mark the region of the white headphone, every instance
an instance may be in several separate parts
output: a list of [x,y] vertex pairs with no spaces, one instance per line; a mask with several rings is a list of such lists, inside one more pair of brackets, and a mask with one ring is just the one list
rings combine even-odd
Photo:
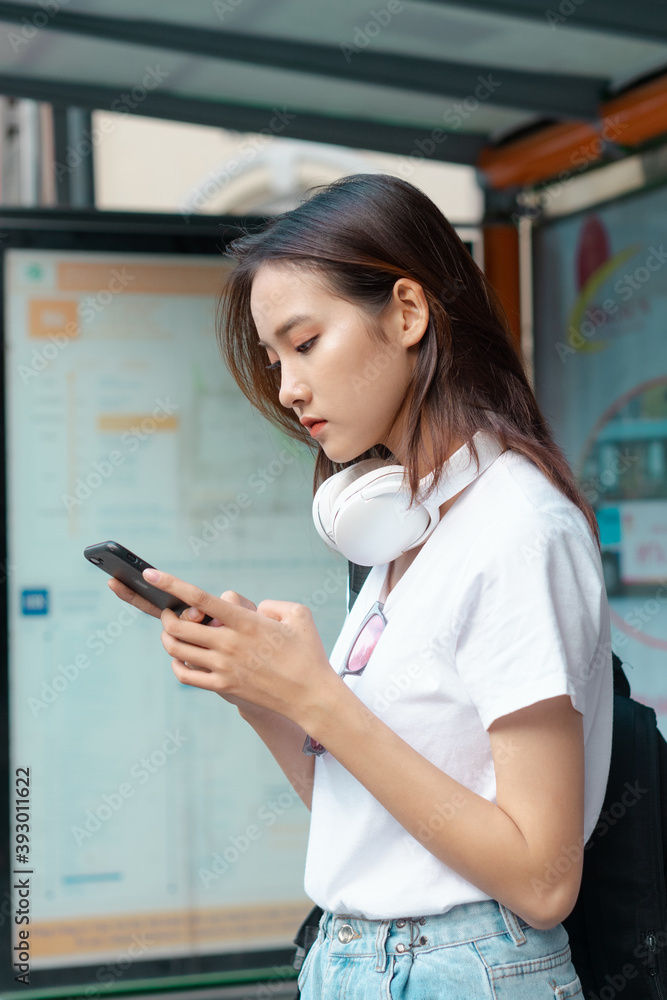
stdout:
[[[439,507],[482,474],[499,456],[503,451],[495,437],[484,431],[477,431],[473,438],[479,457],[479,470],[467,444],[458,449],[444,464],[440,486],[429,499],[409,511],[410,491],[403,486],[404,467],[378,458],[365,459],[336,473],[321,484],[314,497],[312,509],[315,528],[328,546],[359,566],[383,565],[391,562],[403,553],[426,541],[440,521]],[[435,477],[433,472],[420,480],[419,495],[423,495]]]

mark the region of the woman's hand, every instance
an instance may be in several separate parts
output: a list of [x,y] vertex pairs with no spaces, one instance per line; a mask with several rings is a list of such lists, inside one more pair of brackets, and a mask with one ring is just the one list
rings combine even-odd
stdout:
[[[112,578],[107,582],[110,589],[122,600],[136,607],[143,612],[159,619],[162,613],[161,609],[154,605],[118,580]],[[257,607],[252,601],[235,592],[229,590],[222,593],[221,598],[236,606],[245,608],[251,611],[256,611]],[[223,698],[236,706],[244,717],[253,716],[264,710],[259,710],[250,703],[241,698],[222,694]],[[189,609],[185,609],[179,616],[181,620],[200,622],[204,617],[204,613],[197,611],[195,618],[190,618],[188,614]],[[222,624],[214,619],[206,627],[218,627]]]
[[[144,570],[145,579],[188,604],[191,608],[179,617],[169,608],[160,614],[164,630],[161,637],[165,650],[173,657],[171,665],[176,676],[183,683],[213,691],[236,704],[242,701],[261,709],[275,711],[305,728],[312,708],[321,706],[328,687],[341,681],[330,665],[310,611],[306,606],[291,602],[264,600],[256,607],[238,595],[239,601],[216,597],[192,585],[159,571]],[[205,613],[222,627],[198,624]]]
[[[147,614],[157,618],[161,618],[162,610],[113,577],[107,581],[109,588],[121,599]],[[256,611],[257,607],[252,601],[233,591],[225,591],[221,597],[238,606],[246,608],[252,611]],[[203,612],[192,620],[187,614],[189,609],[185,609],[179,616],[189,621],[201,621],[204,616]]]

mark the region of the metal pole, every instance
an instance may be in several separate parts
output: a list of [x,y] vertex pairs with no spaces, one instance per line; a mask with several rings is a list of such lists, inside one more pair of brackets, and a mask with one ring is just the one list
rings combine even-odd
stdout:
[[57,205],[75,208],[91,208],[95,207],[93,148],[91,121],[91,112],[86,109],[70,106],[54,105],[53,110],[54,142],[54,166]]
[[532,255],[532,236],[533,224],[532,219],[526,216],[521,216],[518,223],[519,237],[519,282],[520,304],[521,348],[525,364],[526,372],[532,388],[534,389],[534,335],[533,312],[533,278]]

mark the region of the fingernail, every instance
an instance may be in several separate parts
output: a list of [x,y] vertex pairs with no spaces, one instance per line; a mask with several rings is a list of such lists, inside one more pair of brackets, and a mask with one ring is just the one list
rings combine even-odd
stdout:
[[192,607],[190,608],[189,608],[187,613],[189,618],[193,619],[199,617],[200,613],[196,608]]
[[161,573],[155,569],[150,568],[143,571],[143,576],[147,581],[155,583],[159,581]]

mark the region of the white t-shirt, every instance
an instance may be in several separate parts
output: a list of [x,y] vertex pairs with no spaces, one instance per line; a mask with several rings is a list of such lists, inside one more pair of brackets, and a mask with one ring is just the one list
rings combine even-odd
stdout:
[[[422,755],[464,786],[496,803],[495,773],[487,729],[496,718],[547,698],[567,693],[584,719],[585,765],[585,841],[595,829],[605,794],[611,754],[613,683],[609,613],[599,552],[584,516],[524,455],[508,450],[468,487],[447,512],[390,593],[383,609],[388,622],[361,677],[346,675],[344,681],[372,711]],[[304,884],[306,893],[317,905],[334,912],[376,919],[444,913],[454,905],[491,898],[431,854],[329,753],[316,758],[311,820]],[[387,564],[372,568],[345,622],[329,658],[337,671],[364,617],[381,594]]]

